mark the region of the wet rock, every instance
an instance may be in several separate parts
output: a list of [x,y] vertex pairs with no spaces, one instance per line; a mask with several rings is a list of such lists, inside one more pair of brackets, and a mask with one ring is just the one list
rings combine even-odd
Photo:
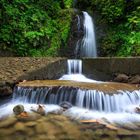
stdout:
[[129,81],[129,83],[134,84],[140,84],[140,76],[138,75],[131,77]]
[[21,118],[25,118],[29,117],[28,113],[25,111],[24,111],[20,113],[17,117]]
[[45,111],[43,105],[38,105],[37,112],[38,113],[41,115],[45,115]]
[[0,128],[5,127],[5,128],[10,126],[16,123],[17,119],[13,117],[10,117],[10,118],[3,120],[0,122]]
[[128,82],[129,76],[128,76],[125,74],[118,74],[114,79],[114,81],[119,82],[124,82],[124,83]]
[[58,105],[62,107],[64,111],[71,108],[72,106],[72,104],[66,101],[63,102]]
[[39,104],[38,107],[39,108],[31,108],[31,112],[32,111],[35,113],[37,113],[41,115],[45,115],[46,114],[45,111],[44,106]]
[[26,129],[25,125],[23,123],[19,122],[17,122],[14,127],[15,130],[18,131],[25,131]]
[[22,105],[16,105],[13,109],[14,114],[17,115],[22,114],[20,113],[24,112],[24,106]]
[[5,96],[13,94],[12,93],[12,88],[8,86],[3,86],[5,87],[0,87],[0,96]]
[[136,107],[135,110],[136,113],[140,114],[140,106],[138,107]]

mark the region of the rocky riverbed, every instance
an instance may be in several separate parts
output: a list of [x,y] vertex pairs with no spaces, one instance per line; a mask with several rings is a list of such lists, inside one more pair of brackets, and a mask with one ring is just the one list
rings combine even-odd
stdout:
[[129,130],[120,128],[114,129],[114,127],[101,124],[95,121],[93,122],[85,122],[75,121],[63,115],[53,114],[49,114],[45,116],[42,116],[38,114],[34,113],[30,114],[30,117],[25,118],[21,118],[16,116],[11,116],[7,118],[4,118],[0,120],[0,139],[3,140],[15,139],[18,140],[94,140],[101,140],[99,139],[106,140],[131,140],[129,139],[139,140],[140,138],[140,131],[138,130]]

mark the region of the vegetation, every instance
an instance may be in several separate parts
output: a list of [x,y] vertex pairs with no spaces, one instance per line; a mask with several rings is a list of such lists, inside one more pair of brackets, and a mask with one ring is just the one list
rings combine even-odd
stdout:
[[[58,56],[60,48],[66,48],[69,35],[71,22],[73,11],[71,8],[74,0],[10,0],[1,0],[0,3],[0,50],[8,51],[13,53],[19,56]],[[98,17],[96,21],[98,26],[103,28],[105,35],[101,37],[98,41],[100,44],[100,55],[105,56],[140,56],[140,8],[140,1],[138,0],[76,0],[76,4],[79,9],[98,13]]]
[[17,55],[20,56],[56,56],[58,55],[58,51],[61,46],[65,47],[69,32],[70,31],[70,27],[72,11],[70,8],[72,4],[72,0],[18,0],[1,0],[0,3],[0,49],[12,52]]
[[77,6],[81,9],[87,9],[94,12],[96,11],[99,15],[100,17],[97,21],[97,25],[99,25],[105,27],[104,31],[106,35],[101,38],[97,41],[100,43],[100,54],[104,56],[140,56],[140,13],[140,1],[138,0],[88,0],[90,1],[84,0],[78,0],[77,2]]

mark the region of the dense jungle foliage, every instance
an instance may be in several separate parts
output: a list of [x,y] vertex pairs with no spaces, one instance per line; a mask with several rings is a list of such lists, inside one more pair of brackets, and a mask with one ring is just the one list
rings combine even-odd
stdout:
[[71,7],[75,1],[75,5],[78,9],[87,11],[94,15],[96,13],[96,27],[100,28],[103,32],[103,34],[99,34],[98,40],[97,41],[99,45],[98,49],[100,56],[140,56],[140,0],[1,0],[0,3],[0,51],[6,51],[11,52],[15,55],[20,56],[59,56],[60,48],[66,48],[69,35],[70,31],[72,16],[74,11]]
[[0,3],[0,50],[7,51],[11,52],[19,56],[58,56],[58,51],[61,46],[65,47],[70,29],[72,10],[70,9],[72,5],[73,0],[1,0]]
[[99,15],[96,21],[96,25],[102,27],[104,31],[105,35],[101,37],[98,41],[100,45],[99,51],[100,55],[105,56],[140,56],[140,0],[77,0],[77,6],[79,9],[88,10]]

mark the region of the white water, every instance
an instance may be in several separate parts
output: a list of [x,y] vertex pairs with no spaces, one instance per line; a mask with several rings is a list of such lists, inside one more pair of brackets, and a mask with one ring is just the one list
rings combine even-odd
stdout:
[[77,50],[78,51],[80,51],[80,57],[95,57],[97,56],[96,41],[95,36],[94,25],[93,21],[91,17],[87,12],[83,12],[84,20],[84,36],[81,42],[78,41],[76,47],[76,54],[78,54]]
[[97,90],[87,90],[75,88],[67,87],[61,87],[55,88],[55,90],[52,88],[33,88],[19,87],[14,91],[13,101],[21,100],[19,101],[26,103],[46,104],[59,104],[64,101],[70,102],[73,105],[82,108],[91,109],[89,110],[96,111],[109,113],[116,112],[134,112],[134,108],[140,104],[140,90],[136,90],[132,92],[126,91],[116,91],[116,94],[110,95]]
[[99,81],[93,80],[86,77],[82,74],[82,60],[77,60],[79,59],[75,60],[77,59],[71,60],[73,59],[67,61],[67,66],[68,70],[67,73],[69,73],[64,75],[58,80],[68,80],[75,81],[79,82],[77,81],[81,82],[85,82],[96,83],[101,81]]
[[[17,100],[16,102],[15,99],[13,103],[12,101],[8,103],[1,106],[0,109],[0,118],[7,117],[11,115],[13,115],[13,109],[15,106],[20,104],[24,106],[25,111],[31,113],[32,111],[30,110],[34,109],[37,110],[38,106],[37,104],[34,104],[22,102]],[[61,107],[57,105],[50,104],[48,105],[43,105],[44,111],[45,109],[46,114],[50,112],[56,112],[56,113],[60,111],[61,109]]]
[[120,113],[122,112],[110,113],[95,111],[93,111],[86,109],[76,107],[72,107],[72,108],[68,110],[64,113],[65,115],[74,118],[72,119],[83,120],[91,120],[95,119],[100,120],[106,120],[108,122],[113,123],[117,123],[118,125],[122,125],[126,123],[130,123],[130,124],[138,122],[140,122],[140,115],[133,112],[134,111],[130,112],[126,112]]

